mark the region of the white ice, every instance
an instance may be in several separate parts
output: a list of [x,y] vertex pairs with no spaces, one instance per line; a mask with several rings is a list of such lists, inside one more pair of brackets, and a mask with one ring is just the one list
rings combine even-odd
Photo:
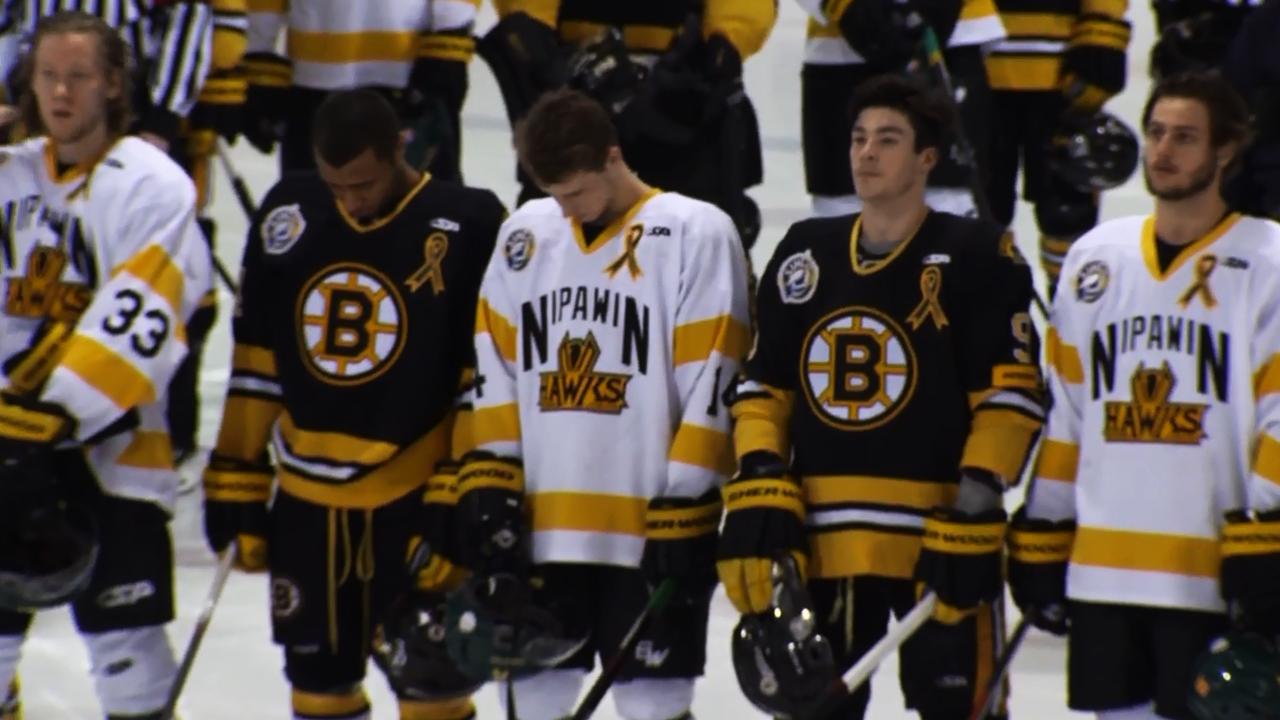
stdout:
[[[232,575],[179,705],[184,720],[288,719],[288,695],[279,651],[270,641],[267,586],[263,576]],[[764,228],[752,259],[761,269],[788,225],[808,215],[799,138],[799,76],[805,17],[795,2],[781,0],[779,21],[762,53],[746,61],[747,86],[759,113],[765,148],[765,184],[751,191],[763,210]],[[20,668],[28,720],[65,720],[101,717],[89,679],[87,659],[66,610],[42,612],[31,632]],[[510,135],[500,96],[486,67],[478,58],[472,65],[470,92],[464,114],[464,172],[469,183],[493,189],[510,205],[516,196]],[[1012,667],[1012,717],[1021,720],[1061,720],[1088,717],[1065,709],[1064,644],[1059,640],[1032,630]],[[179,654],[184,649],[213,575],[212,560],[202,542],[198,493],[183,497],[173,526],[179,555],[177,613],[169,635]],[[739,694],[728,653],[729,634],[736,617],[721,592],[716,598],[711,622],[707,674],[700,684],[693,712],[704,720],[763,717]],[[227,376],[230,344],[226,319],[233,297],[222,288],[220,318],[205,358],[201,435],[206,448],[215,436]],[[1147,52],[1154,38],[1148,5],[1135,1],[1132,8],[1134,30],[1129,66],[1129,88],[1108,106],[1135,127],[1147,89]],[[218,256],[236,274],[247,223],[224,176],[217,177],[213,211],[219,227]],[[874,677],[870,719],[915,718],[903,709],[893,657]],[[255,197],[260,199],[276,177],[275,158],[261,155],[241,141],[230,153],[236,168],[246,179]],[[1103,217],[1147,212],[1150,204],[1137,178],[1103,198]],[[377,719],[396,718],[394,699],[372,666],[367,685]],[[1036,233],[1029,206],[1020,202],[1015,228],[1023,253],[1037,266]],[[478,695],[480,718],[502,718],[491,686]],[[594,717],[611,720],[618,717],[608,698]],[[487,28],[493,19],[487,4],[478,27]],[[1008,501],[1015,506],[1021,499],[1017,490]]]

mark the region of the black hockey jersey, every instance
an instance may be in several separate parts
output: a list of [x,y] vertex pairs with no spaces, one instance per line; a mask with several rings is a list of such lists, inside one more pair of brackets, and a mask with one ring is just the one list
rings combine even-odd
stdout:
[[1014,483],[1043,420],[1037,338],[1029,316],[1032,276],[1009,235],[994,225],[931,211],[913,236],[874,263],[857,259],[860,216],[810,219],[791,226],[761,278],[758,300],[758,336],[733,400],[737,457],[763,449],[789,459],[805,493],[811,545],[810,573],[819,578],[867,574],[901,578],[912,576],[925,515],[933,506],[953,502],[962,466],[987,469]]
[[493,193],[425,177],[388,217],[363,227],[347,215],[316,176],[288,177],[270,191],[249,233],[233,331],[235,340],[231,378],[218,441],[205,482],[206,492],[226,501],[263,499],[273,474],[265,459],[270,446],[281,488],[308,501],[339,507],[375,508],[425,483],[436,462],[450,455],[452,411],[464,367],[470,363],[477,292],[505,211]]

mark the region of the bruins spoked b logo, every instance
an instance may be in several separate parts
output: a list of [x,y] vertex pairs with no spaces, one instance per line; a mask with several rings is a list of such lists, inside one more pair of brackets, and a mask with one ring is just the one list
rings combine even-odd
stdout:
[[825,316],[812,327],[804,341],[801,371],[805,396],[815,414],[828,425],[847,430],[864,430],[876,427],[893,418],[910,399],[916,384],[917,360],[906,334],[891,318],[872,308],[854,306],[840,309]]
[[404,303],[392,282],[376,270],[355,263],[340,263],[321,270],[306,283],[298,299],[297,322],[302,353],[310,370],[323,381],[339,385],[354,385],[369,381],[385,372],[394,362],[404,345],[407,333]]

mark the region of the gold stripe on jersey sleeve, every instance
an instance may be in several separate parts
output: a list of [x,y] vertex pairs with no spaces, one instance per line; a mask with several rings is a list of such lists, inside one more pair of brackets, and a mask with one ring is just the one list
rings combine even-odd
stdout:
[[387,62],[408,61],[414,57],[417,44],[417,34],[413,31],[386,31],[330,32],[306,31],[290,28],[288,32],[288,54],[293,61],[341,64],[360,62]]
[[68,341],[67,349],[60,364],[107,398],[121,410],[125,410],[155,401],[155,389],[149,377],[110,348],[97,340],[82,334],[77,334]]
[[1072,563],[1084,565],[1127,570],[1170,573],[1179,575],[1218,578],[1220,567],[1220,551],[1217,539],[1080,526],[1077,531],[1071,558]]
[[737,359],[742,357],[748,348],[748,330],[727,313],[716,317],[683,324],[675,327],[673,341],[673,366],[677,367],[686,363],[708,360],[713,351],[718,352],[723,356]]
[[475,447],[481,447],[492,442],[519,442],[521,437],[518,406],[513,402],[500,405],[476,408],[472,414],[472,437]]
[[921,543],[920,537],[914,534],[893,532],[870,528],[848,528],[842,529],[812,531],[810,537],[809,575],[819,578],[840,578],[868,574],[894,578],[911,578],[913,574]]
[[681,423],[673,437],[669,457],[669,461],[698,466],[725,475],[732,474],[734,465],[730,436],[724,432],[688,423]]
[[168,304],[173,311],[179,312],[183,306],[184,277],[182,272],[172,261],[167,252],[160,245],[151,244],[111,271],[112,278],[122,272],[128,273],[147,285]]
[[1280,392],[1280,353],[1275,353],[1270,356],[1254,375],[1254,391],[1255,399],[1259,399],[1265,395]]
[[311,693],[294,689],[291,693],[291,708],[294,714],[305,717],[324,718],[340,718],[357,717],[368,712],[369,705],[368,700],[363,690],[359,689],[352,690],[344,694]]
[[134,431],[132,439],[115,461],[119,465],[145,469],[166,470],[173,468],[173,452],[169,436],[167,432],[145,431]]
[[233,390],[227,396],[223,410],[223,417],[215,449],[218,454],[248,462],[257,462],[266,449],[275,423],[283,407],[278,401],[238,394]]
[[961,466],[986,469],[994,473],[1010,485],[1016,484],[1036,433],[1041,428],[1041,423],[1022,413],[1001,408],[988,407],[979,410],[975,413],[962,455]]
[[[1023,389],[1037,392],[1043,389],[1043,380],[1041,376],[1039,367],[1035,365],[1019,363],[996,364],[992,369],[992,388],[1004,388]],[[971,403],[971,407],[976,407],[976,403]]]
[[1046,357],[1047,363],[1059,376],[1064,382],[1072,384],[1082,384],[1085,378],[1082,364],[1078,350],[1073,346],[1062,341],[1055,328],[1050,327],[1047,333],[1046,342]]
[[846,475],[816,475],[803,477],[803,486],[806,502],[811,506],[835,505],[849,503],[864,503],[899,507],[924,511],[930,510],[936,506],[953,504],[959,486],[953,482],[934,482],[885,477]]
[[963,0],[959,17],[959,21],[969,20],[973,20],[997,16],[998,12],[994,0]]
[[287,9],[287,4],[288,0],[247,0],[247,11],[253,13],[266,13],[283,14]]
[[211,464],[205,471],[203,478],[204,495],[206,500],[229,502],[266,502],[270,499],[273,476],[270,472],[257,471],[245,468],[221,468]]
[[306,501],[337,508],[373,509],[386,504],[411,492],[420,491],[434,471],[436,463],[448,458],[450,435],[449,423],[441,422],[384,464],[352,481],[343,483],[315,480],[296,474],[284,467],[279,468],[280,487],[287,492]]
[[1099,15],[1119,19],[1124,18],[1127,12],[1128,0],[1081,0],[1080,16]]
[[417,47],[417,57],[467,63],[472,59],[475,49],[475,40],[469,36],[441,33],[434,33],[420,37]]
[[237,343],[233,349],[232,360],[232,370],[241,371],[272,377],[277,375],[276,364],[273,351],[267,348],[252,345],[245,343]]
[[1039,39],[1057,38],[1065,41],[1071,34],[1075,21],[1074,15],[1046,12],[1001,12],[1000,17],[1010,38],[1033,37]]
[[516,330],[513,324],[491,306],[483,296],[479,301],[476,314],[476,334],[488,333],[501,356],[509,362],[514,362],[516,358]]
[[553,28],[557,26],[558,18],[561,4],[560,0],[494,0],[494,7],[500,19],[516,12],[523,12],[546,25]]
[[255,85],[270,87],[288,87],[292,80],[292,65],[286,60],[275,56],[259,57],[247,57],[243,63],[249,82]]
[[1097,18],[1087,18],[1079,21],[1074,29],[1071,39],[1072,44],[1086,45],[1107,48],[1124,52],[1127,48],[1130,37],[1130,30],[1127,24],[1121,21]]
[[1076,477],[1079,458],[1079,446],[1071,443],[1055,440],[1046,439],[1041,447],[1035,472],[1035,476],[1065,482],[1074,482]]
[[[623,43],[628,50],[635,52],[662,52],[669,48],[675,35],[675,28],[638,24],[630,24],[622,27]],[[609,26],[603,23],[579,20],[567,20],[560,23],[558,30],[561,39],[568,44],[579,45],[590,42],[598,38]]]
[[1051,90],[1058,86],[1061,67],[1061,57],[1056,55],[1013,54],[996,51],[987,56],[985,61],[991,87],[998,89],[1030,91],[1035,90]]
[[304,430],[296,425],[290,413],[286,410],[279,417],[279,429],[291,452],[302,457],[319,458],[337,464],[356,464],[368,466],[379,465],[388,461],[401,449],[397,444],[379,440],[373,440],[338,432]]
[[741,458],[752,451],[767,451],[784,458],[790,456],[788,424],[795,394],[767,386],[768,397],[754,397],[738,400],[732,405],[734,449],[737,458]]
[[1273,483],[1280,485],[1280,443],[1269,434],[1264,432],[1259,439],[1253,464],[1253,471],[1260,476]]
[[528,496],[531,507],[531,526],[533,531],[570,530],[574,531],[615,533],[644,537],[646,528],[645,520],[648,503],[647,499],[627,496],[592,493],[554,491],[550,492],[537,492]]

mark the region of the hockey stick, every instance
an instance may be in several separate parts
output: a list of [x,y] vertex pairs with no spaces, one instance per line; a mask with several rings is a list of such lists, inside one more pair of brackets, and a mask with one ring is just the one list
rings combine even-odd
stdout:
[[[935,73],[944,93],[953,105],[956,111],[955,140],[959,163],[968,169],[969,181],[969,189],[980,219],[992,220],[991,212],[977,159],[976,151],[968,136],[955,96],[954,85],[945,61],[937,35],[930,25],[925,23],[920,47],[925,65]],[[1033,286],[1031,293],[1034,305],[1038,308],[1045,320],[1049,319],[1048,306]]]
[[161,720],[173,720],[177,703],[193,665],[199,648],[210,623],[215,608],[232,569],[237,551],[237,545],[233,542],[223,553],[216,570],[215,576],[198,617],[189,642],[168,695],[165,705],[159,716]]
[[985,720],[995,705],[1000,694],[999,690],[1010,667],[1014,656],[1031,625],[1025,615],[1020,620],[1001,655],[998,659],[992,675],[987,685],[981,702],[970,717],[970,720]]
[[604,696],[616,679],[626,660],[633,652],[643,631],[657,614],[663,611],[674,595],[676,588],[675,580],[668,578],[658,585],[651,595],[647,603],[624,637],[616,651],[603,666],[600,674],[571,716],[571,720],[588,720],[598,707]]
[[236,171],[230,161],[223,141],[219,138],[215,146],[220,163],[230,182],[234,193],[246,216],[251,220],[257,213],[258,208],[244,180]]

